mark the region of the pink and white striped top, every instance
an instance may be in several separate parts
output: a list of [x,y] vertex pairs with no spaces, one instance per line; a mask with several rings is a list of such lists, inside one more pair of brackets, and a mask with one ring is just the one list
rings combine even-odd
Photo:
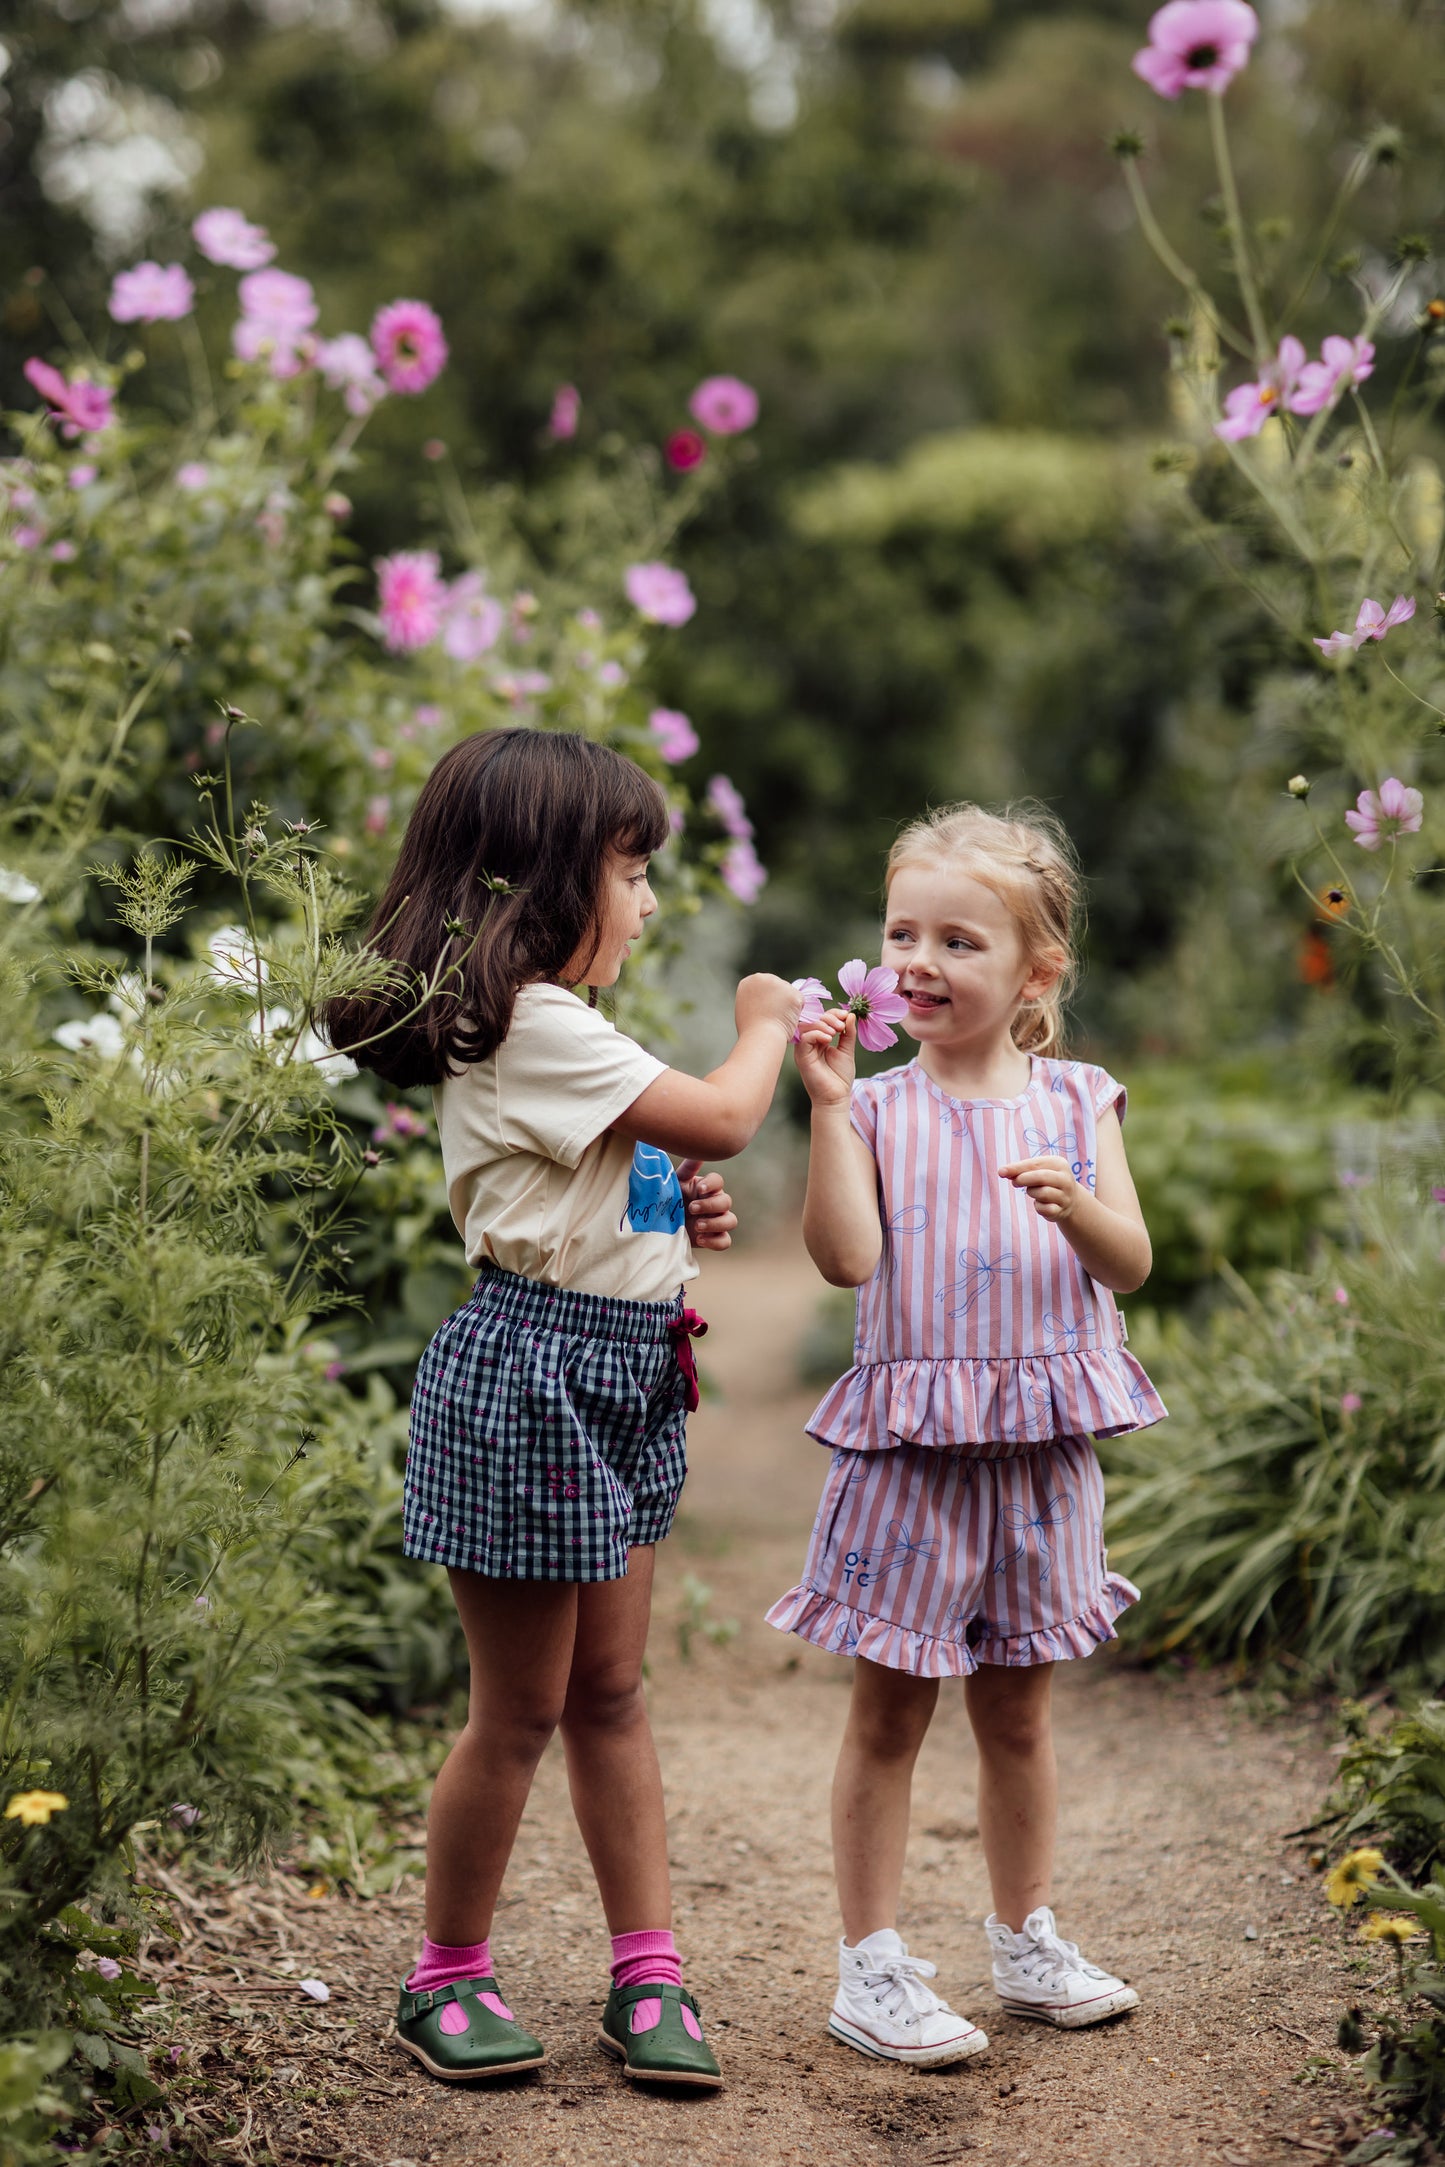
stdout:
[[858,1292],[854,1366],[825,1395],[807,1425],[818,1441],[857,1450],[887,1449],[905,1442],[973,1450],[983,1457],[1007,1457],[1062,1437],[1115,1434],[1151,1425],[1168,1413],[1140,1364],[1127,1350],[1125,1326],[1111,1293],[1091,1279],[1055,1225],[1039,1217],[1024,1193],[999,1177],[1000,1166],[1048,1152],[1067,1157],[1078,1180],[1094,1187],[1098,1114],[1113,1106],[1123,1120],[1125,1089],[1101,1069],[1081,1062],[1033,1058],[1030,1085],[1017,1099],[961,1101],[949,1096],[914,1061],[854,1085],[851,1122],[876,1159],[885,1246],[876,1273]]

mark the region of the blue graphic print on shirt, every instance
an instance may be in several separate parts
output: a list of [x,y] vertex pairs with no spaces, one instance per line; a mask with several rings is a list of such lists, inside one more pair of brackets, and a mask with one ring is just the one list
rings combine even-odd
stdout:
[[685,1219],[684,1202],[676,1173],[667,1154],[658,1147],[639,1141],[635,1145],[623,1225],[635,1232],[657,1232],[672,1234],[682,1229]]

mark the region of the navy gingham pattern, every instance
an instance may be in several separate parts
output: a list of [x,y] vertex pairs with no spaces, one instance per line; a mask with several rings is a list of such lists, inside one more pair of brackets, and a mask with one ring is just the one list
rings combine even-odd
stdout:
[[588,1582],[624,1576],[629,1546],[659,1542],[670,1528],[685,1475],[685,1383],[670,1328],[682,1314],[682,1301],[639,1302],[561,1289],[486,1266],[469,1301],[441,1325],[419,1363],[412,1399],[410,1444],[404,1487],[404,1551],[409,1557],[507,1579]]

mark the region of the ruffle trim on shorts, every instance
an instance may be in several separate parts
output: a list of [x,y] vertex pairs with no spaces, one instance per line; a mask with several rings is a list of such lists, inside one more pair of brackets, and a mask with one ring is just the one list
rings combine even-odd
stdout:
[[887,1450],[903,1443],[959,1449],[963,1440],[971,1456],[1006,1457],[999,1447],[1027,1450],[1066,1436],[1109,1436],[1140,1429],[1164,1419],[1168,1411],[1136,1358],[1121,1344],[1066,1352],[1003,1358],[912,1359],[860,1364],[849,1370],[822,1398],[806,1427],[819,1442],[861,1450]]
[[880,1666],[923,1677],[968,1677],[982,1666],[1023,1667],[1084,1657],[1116,1636],[1115,1620],[1139,1598],[1139,1591],[1121,1575],[1107,1573],[1095,1600],[1073,1620],[1030,1634],[981,1638],[972,1645],[899,1626],[846,1605],[801,1584],[770,1606],[765,1620],[780,1631],[791,1632],[825,1651],[869,1659]]

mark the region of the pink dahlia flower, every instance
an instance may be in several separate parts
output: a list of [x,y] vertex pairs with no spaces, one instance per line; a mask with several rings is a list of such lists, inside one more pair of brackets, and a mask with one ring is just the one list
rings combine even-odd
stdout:
[[628,599],[641,616],[648,621],[671,627],[681,626],[690,620],[696,609],[696,600],[684,574],[660,562],[630,565],[625,572],[624,586]]
[[503,605],[485,591],[483,575],[476,570],[459,575],[446,589],[442,620],[442,645],[454,661],[465,664],[476,662],[495,645],[503,629],[505,614]]
[[1259,380],[1236,387],[1225,399],[1225,418],[1215,425],[1215,434],[1227,441],[1237,441],[1257,435],[1267,419],[1288,401],[1306,364],[1306,350],[1297,338],[1287,336],[1282,339],[1275,359],[1262,370]]
[[57,369],[33,356],[25,362],[23,372],[27,379],[46,401],[52,419],[59,422],[61,435],[70,441],[81,435],[97,434],[111,426],[115,420],[113,395],[109,388],[81,378],[68,382]]
[[706,801],[729,836],[736,840],[750,839],[754,833],[754,827],[747,815],[742,795],[727,776],[718,774],[710,778],[706,790]]
[[713,434],[725,436],[743,432],[751,428],[757,420],[759,405],[757,393],[747,384],[734,376],[722,375],[704,379],[695,389],[689,401],[689,410],[701,426]]
[[897,1043],[897,1034],[889,1026],[908,1014],[907,1002],[897,993],[898,973],[884,965],[869,969],[862,959],[853,959],[840,967],[838,975],[849,1012],[857,1018],[858,1044],[868,1051],[881,1051]]
[[1358,846],[1371,851],[1378,850],[1383,841],[1419,831],[1423,820],[1423,797],[1421,791],[1406,786],[1395,777],[1382,782],[1378,793],[1368,790],[1360,792],[1355,809],[1348,810],[1344,816]]
[[580,392],[574,385],[567,383],[556,387],[547,429],[548,436],[555,442],[570,439],[577,434],[581,404]]
[[401,394],[417,394],[427,389],[447,364],[449,350],[439,317],[425,302],[402,298],[378,310],[371,327],[370,340],[380,371],[391,391]]
[[1148,45],[1133,56],[1132,70],[1167,100],[1176,100],[1186,88],[1221,93],[1249,60],[1251,47],[1259,31],[1258,16],[1246,0],[1169,0],[1150,20]]
[[1346,391],[1364,382],[1373,373],[1375,349],[1369,340],[1332,335],[1324,340],[1321,361],[1307,363],[1299,373],[1298,381],[1288,400],[1290,410],[1297,414],[1312,415],[1332,407]]
[[657,743],[661,756],[671,764],[689,758],[699,750],[700,739],[685,712],[658,707],[648,717],[648,727]]
[[768,878],[767,872],[759,860],[751,839],[741,838],[731,843],[721,863],[720,872],[724,884],[739,902],[750,905],[755,902]]
[[1371,598],[1365,598],[1360,607],[1353,632],[1337,630],[1325,638],[1316,637],[1314,642],[1326,656],[1332,658],[1343,652],[1356,651],[1368,640],[1382,641],[1394,627],[1413,618],[1416,608],[1415,599],[1399,594],[1387,610]]
[[698,467],[706,459],[706,446],[702,437],[697,431],[689,429],[675,431],[669,438],[665,446],[665,456],[670,467],[676,472],[688,472]]
[[181,264],[162,265],[148,260],[114,275],[108,306],[111,317],[116,323],[171,321],[183,318],[190,314],[194,304],[194,286]]
[[815,977],[803,977],[792,981],[793,988],[803,996],[803,1004],[793,1037],[795,1042],[800,1038],[802,1028],[808,1024],[820,1021],[827,1008],[833,1004],[833,995],[824,983]]
[[392,651],[416,651],[433,643],[441,631],[447,595],[436,554],[430,551],[399,552],[376,562],[380,615],[383,640]]
[[192,226],[192,235],[201,254],[215,264],[243,271],[258,270],[272,261],[276,250],[264,229],[251,223],[240,211],[232,208],[214,207],[199,214]]
[[347,410],[356,417],[367,416],[386,394],[386,385],[378,371],[372,348],[358,333],[345,333],[318,346],[315,360],[328,388],[341,391]]
[[242,314],[232,330],[232,345],[237,357],[245,361],[267,360],[271,374],[279,380],[296,376],[307,364],[315,347],[310,334],[319,314],[314,292],[310,282],[277,268],[256,270],[239,280],[238,293]]

